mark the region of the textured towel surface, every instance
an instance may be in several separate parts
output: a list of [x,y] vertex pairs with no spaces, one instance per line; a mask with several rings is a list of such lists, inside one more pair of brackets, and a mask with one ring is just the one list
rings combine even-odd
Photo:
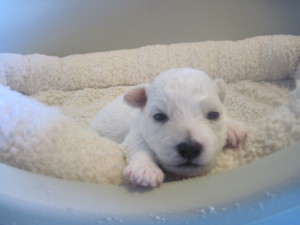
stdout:
[[136,49],[87,54],[83,55],[73,55],[61,58],[41,55],[32,55],[0,54],[0,82],[26,94],[33,94],[40,91],[51,90],[60,90],[64,91],[77,90],[85,88],[98,88],[111,87],[123,85],[135,85],[141,83],[149,82],[161,72],[171,68],[184,67],[189,67],[201,69],[212,77],[221,77],[228,82],[250,79],[254,81],[273,80],[279,80],[292,76],[299,61],[299,37],[295,36],[265,36],[263,37],[257,37],[235,42],[231,41],[214,41],[193,43],[166,45],[149,46]]
[[[93,131],[88,130],[88,125],[100,108],[133,85],[150,81],[162,71],[177,67],[191,67],[203,70],[214,78],[221,77],[228,82],[226,105],[229,115],[248,124],[250,131],[246,144],[236,149],[226,149],[220,153],[209,173],[214,173],[239,166],[270,154],[300,140],[300,89],[296,88],[290,97],[291,91],[295,86],[295,79],[300,77],[300,37],[290,36],[267,36],[252,38],[236,42],[228,41],[149,46],[136,49],[68,56],[62,58],[40,55],[0,54],[0,83],[20,92],[27,94],[30,98],[23,97],[5,89],[0,94],[0,132],[4,134],[0,138],[3,144],[0,148],[0,161],[16,167],[39,173],[62,178],[89,182],[118,184],[122,182],[122,169],[126,163],[119,146],[103,138],[97,137]],[[27,116],[21,116],[17,113],[11,114],[9,121],[5,116],[8,109],[23,110]],[[16,146],[14,137],[16,128],[20,131],[17,135],[23,135],[22,144]],[[27,107],[35,100],[44,103],[34,107]],[[44,122],[36,119],[39,114],[44,115]],[[30,136],[40,141],[32,141],[27,134],[31,130]],[[14,94],[14,101],[7,100]],[[55,110],[49,106],[59,107]],[[8,126],[11,131],[8,136]]]

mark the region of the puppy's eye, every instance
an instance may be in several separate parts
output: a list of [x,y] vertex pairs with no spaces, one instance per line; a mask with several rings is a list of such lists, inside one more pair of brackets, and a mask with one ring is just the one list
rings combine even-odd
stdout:
[[166,114],[162,113],[157,113],[153,115],[153,119],[159,122],[166,122],[168,120],[168,116]]
[[212,111],[207,114],[207,119],[211,120],[215,120],[219,118],[220,114],[221,113],[214,111]]

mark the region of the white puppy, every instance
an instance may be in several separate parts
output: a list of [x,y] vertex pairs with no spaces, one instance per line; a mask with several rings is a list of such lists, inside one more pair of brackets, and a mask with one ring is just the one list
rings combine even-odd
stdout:
[[125,178],[136,185],[155,187],[163,183],[164,177],[162,169],[177,175],[188,177],[197,176],[210,165],[219,151],[227,144],[235,147],[246,138],[247,131],[241,123],[228,119],[224,110],[223,104],[226,88],[225,82],[221,79],[211,80],[204,72],[187,68],[180,68],[163,72],[150,84],[143,84],[135,87],[105,106],[99,113],[91,124],[91,128],[96,130],[99,134],[122,144],[125,150],[128,164],[124,171]]

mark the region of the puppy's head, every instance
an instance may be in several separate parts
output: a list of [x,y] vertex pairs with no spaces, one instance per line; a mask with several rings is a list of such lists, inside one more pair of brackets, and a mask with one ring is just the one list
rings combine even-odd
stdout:
[[205,73],[193,69],[183,68],[181,69],[170,70],[161,74],[148,86],[138,86],[127,93],[124,98],[127,103],[142,110],[142,117],[140,121],[139,128],[143,137],[156,157],[159,164],[168,171],[183,176],[195,176],[200,174],[212,161],[225,144],[225,128],[223,118],[223,103],[225,96],[225,84],[223,80],[219,79],[212,81]]

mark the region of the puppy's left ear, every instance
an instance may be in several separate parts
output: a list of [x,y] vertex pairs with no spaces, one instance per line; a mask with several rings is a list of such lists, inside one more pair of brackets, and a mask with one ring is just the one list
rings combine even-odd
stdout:
[[147,101],[146,89],[147,85],[141,85],[136,87],[135,87],[130,90],[126,93],[125,92],[124,98],[125,102],[129,104],[131,106],[139,108],[143,108],[145,105]]
[[222,103],[224,102],[226,94],[226,84],[224,80],[222,79],[218,79],[220,78],[216,79],[215,78],[214,82],[216,85],[219,97]]

